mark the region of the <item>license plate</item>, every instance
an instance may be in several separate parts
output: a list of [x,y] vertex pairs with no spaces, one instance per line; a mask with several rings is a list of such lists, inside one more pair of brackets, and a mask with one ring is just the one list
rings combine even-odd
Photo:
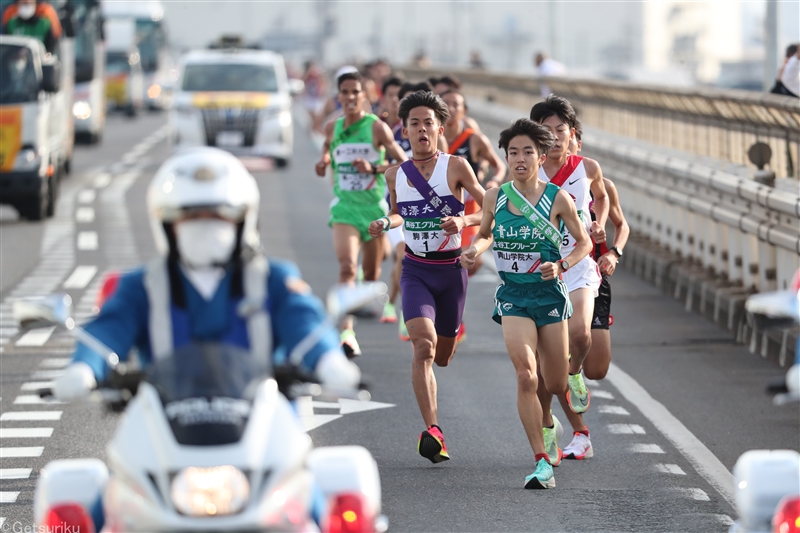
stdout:
[[236,147],[244,145],[244,133],[237,131],[224,131],[218,133],[216,137],[216,145],[222,147]]

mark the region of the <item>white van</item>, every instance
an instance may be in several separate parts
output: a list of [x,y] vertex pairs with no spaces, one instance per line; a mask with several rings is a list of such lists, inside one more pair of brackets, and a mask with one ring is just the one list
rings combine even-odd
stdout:
[[262,157],[274,159],[277,166],[282,167],[288,165],[293,149],[293,136],[290,87],[282,56],[272,52],[233,48],[229,49],[193,51],[183,58],[179,67],[179,76],[175,89],[170,117],[173,140],[178,147],[207,145],[219,147],[241,157]]

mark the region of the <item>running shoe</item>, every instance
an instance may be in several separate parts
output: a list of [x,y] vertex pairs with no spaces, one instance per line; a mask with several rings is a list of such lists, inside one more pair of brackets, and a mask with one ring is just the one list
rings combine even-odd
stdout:
[[545,450],[548,456],[550,462],[553,467],[557,467],[560,465],[562,458],[562,451],[558,446],[558,442],[563,433],[563,427],[555,416],[552,416],[554,427],[552,428],[543,428],[545,445]]
[[546,459],[542,458],[537,463],[535,471],[530,475],[525,478],[524,489],[542,489],[555,488],[555,482],[553,468],[551,464]]
[[590,438],[582,433],[575,432],[571,442],[563,451],[563,457],[567,459],[578,460],[588,459],[593,457],[593,449],[591,443]]
[[466,328],[464,323],[462,322],[460,326],[457,334],[456,341],[457,345],[463,343],[466,338]]
[[403,315],[401,310],[398,317],[399,327],[399,337],[401,341],[410,341],[411,339],[406,326]]
[[341,346],[346,356],[351,359],[361,355],[361,351],[353,330],[351,329],[346,329],[341,332],[340,336]]
[[590,403],[590,393],[585,384],[583,378],[582,373],[568,376],[568,389],[566,395],[567,401],[572,411],[577,414],[582,414],[588,410]]
[[398,318],[394,304],[390,302],[386,302],[384,306],[383,313],[381,320],[382,323],[396,323],[398,320]]
[[420,435],[418,442],[418,453],[432,462],[437,463],[449,460],[450,458],[444,441],[444,437],[440,429],[435,426],[429,426],[427,430],[423,431]]

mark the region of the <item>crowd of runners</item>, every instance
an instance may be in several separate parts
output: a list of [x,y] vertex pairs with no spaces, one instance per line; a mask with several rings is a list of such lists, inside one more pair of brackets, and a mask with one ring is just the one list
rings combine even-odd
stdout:
[[[506,347],[517,376],[517,409],[534,455],[533,472],[525,478],[524,488],[554,488],[554,469],[563,459],[584,460],[594,456],[585,416],[592,396],[583,379],[604,379],[611,360],[609,328],[612,324],[610,281],[630,233],[613,183],[603,176],[599,162],[580,156],[582,127],[570,102],[552,94],[532,106],[529,116],[508,125],[496,139],[489,139],[468,115],[467,101],[458,80],[450,76],[421,80],[400,80],[386,63],[378,60],[361,70],[347,65],[334,74],[332,90],[326,90],[322,70],[310,63],[306,70],[306,104],[314,127],[325,139],[315,171],[322,178],[332,172],[334,196],[329,218],[341,284],[380,279],[383,260],[391,260],[391,289],[381,320],[398,323],[400,340],[412,343],[411,381],[425,427],[417,441],[418,454],[436,464],[451,458],[438,419],[436,378],[432,366],[448,367],[467,331],[462,321],[469,278],[483,266],[483,253],[490,249],[501,281],[495,293],[493,320],[501,325]],[[348,357],[361,354],[352,319],[341,322],[341,343]],[[563,427],[550,410],[554,395],[561,403],[574,436],[566,447],[560,448]],[[609,219],[615,229],[613,242],[607,242],[605,227]],[[505,162],[494,149],[495,143],[505,156]]]

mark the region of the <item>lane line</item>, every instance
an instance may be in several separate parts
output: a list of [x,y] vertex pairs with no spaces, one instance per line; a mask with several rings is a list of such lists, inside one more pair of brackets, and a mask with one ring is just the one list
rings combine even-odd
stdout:
[[46,421],[61,420],[62,411],[15,411],[13,412],[7,412],[0,414],[0,421]]
[[62,286],[65,289],[84,289],[92,281],[98,270],[97,266],[91,265],[83,265],[75,268],[72,274],[67,279]]
[[15,344],[18,347],[36,347],[43,346],[48,341],[55,330],[54,326],[49,328],[42,328],[29,331],[19,338]]
[[94,187],[99,189],[103,188],[107,186],[111,183],[111,176],[107,173],[101,173],[95,177],[94,182]]
[[79,207],[76,211],[75,217],[77,223],[92,223],[95,219],[95,211],[93,207]]
[[599,398],[609,400],[613,400],[614,398],[613,394],[606,391],[600,390],[591,390],[591,394],[593,398]]
[[92,203],[96,197],[96,193],[94,189],[86,189],[79,192],[77,196],[78,203]]
[[[9,479],[28,479],[32,471],[32,468],[14,468],[12,469],[0,469],[0,480]],[[0,526],[2,523],[0,521]]]
[[67,357],[61,358],[50,358],[42,360],[39,365],[40,367],[55,368],[62,368],[66,366],[71,362],[71,358]]
[[19,491],[0,491],[0,503],[15,503],[20,493]]
[[32,374],[32,379],[54,379],[59,377],[63,374],[64,370],[38,370]]
[[44,427],[40,428],[0,428],[0,439],[9,438],[48,438],[52,436],[54,429],[49,427]]
[[53,381],[38,381],[34,382],[30,382],[24,383],[21,387],[21,391],[37,391],[43,389],[49,389],[53,387]]
[[706,492],[701,489],[697,488],[677,488],[676,491],[682,494],[686,497],[690,498],[696,501],[710,501],[710,498]]
[[653,398],[639,383],[612,362],[606,379],[630,402],[638,408],[642,413],[681,453],[692,465],[695,469],[732,507],[736,508],[734,489],[734,477],[715,455],[662,404]]
[[43,451],[44,447],[41,446],[37,447],[0,447],[0,459],[9,458],[21,458],[40,457]]
[[653,444],[645,444],[637,443],[639,444],[634,444],[630,447],[630,451],[634,453],[662,454],[666,453],[660,446]]
[[634,424],[608,424],[607,429],[613,434],[646,434],[645,430],[641,426]]
[[723,524],[727,526],[730,526],[734,524],[734,520],[729,516],[724,514],[716,514],[715,517]]
[[601,413],[617,415],[625,416],[629,416],[630,414],[624,407],[612,405],[600,405],[599,408],[599,412]]
[[672,464],[656,464],[655,466],[658,471],[662,473],[677,475],[687,475],[678,465]]
[[93,231],[82,231],[78,233],[77,240],[77,250],[95,250],[99,248],[98,236],[97,232]]
[[15,405],[60,405],[64,403],[54,399],[49,399],[43,398],[38,395],[21,395],[17,396],[14,402]]

